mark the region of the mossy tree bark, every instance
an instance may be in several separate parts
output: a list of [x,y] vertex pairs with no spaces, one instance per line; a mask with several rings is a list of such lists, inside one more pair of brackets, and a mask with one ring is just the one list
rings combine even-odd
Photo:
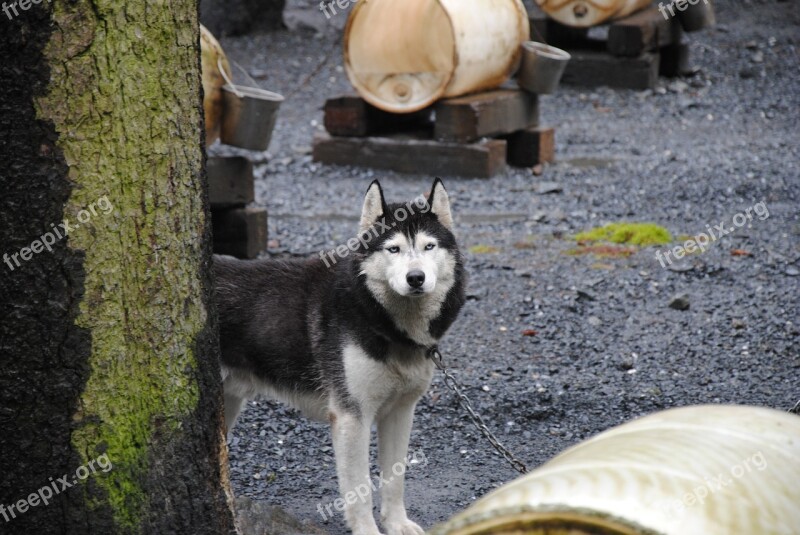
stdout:
[[[0,431],[0,533],[233,533],[223,439],[216,321],[211,305],[209,221],[204,181],[197,0],[130,2],[122,0],[29,1],[16,3],[18,14],[10,19],[0,10],[0,77],[5,85],[0,100],[0,255]],[[47,486],[56,489],[48,505],[28,497]],[[95,460],[107,458],[108,472]]]

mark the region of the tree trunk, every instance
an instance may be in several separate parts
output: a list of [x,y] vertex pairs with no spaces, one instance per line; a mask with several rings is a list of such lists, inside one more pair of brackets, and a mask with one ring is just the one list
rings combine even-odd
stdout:
[[0,255],[0,433],[0,533],[233,533],[222,426],[216,319],[211,304],[209,216],[204,180],[197,1],[133,2],[122,0],[18,1],[10,16],[0,10],[0,77],[4,85],[0,102]]

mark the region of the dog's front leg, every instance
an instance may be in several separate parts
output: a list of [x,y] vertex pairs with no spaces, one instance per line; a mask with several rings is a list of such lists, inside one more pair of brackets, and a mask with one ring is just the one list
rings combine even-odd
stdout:
[[373,505],[371,491],[369,469],[369,450],[371,421],[345,410],[331,412],[330,417],[337,471],[341,497],[345,501],[344,510],[345,520],[354,535],[381,535],[373,516]]
[[381,518],[382,524],[388,535],[424,535],[424,531],[419,525],[408,519],[404,503],[404,479],[410,434],[413,421],[413,415],[416,402],[416,396],[412,399],[404,399],[398,402],[378,423],[379,445],[379,462],[381,473]]

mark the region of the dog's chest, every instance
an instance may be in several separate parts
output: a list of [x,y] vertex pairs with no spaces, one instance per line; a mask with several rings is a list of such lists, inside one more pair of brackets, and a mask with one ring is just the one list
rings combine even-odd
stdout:
[[346,383],[349,396],[357,401],[363,410],[369,413],[378,414],[384,407],[393,405],[396,401],[407,400],[416,401],[427,389],[432,379],[434,367],[432,362],[424,356],[424,349],[414,350],[414,354],[388,354],[386,359],[379,361],[370,357],[361,347],[354,343],[348,343],[343,352]]

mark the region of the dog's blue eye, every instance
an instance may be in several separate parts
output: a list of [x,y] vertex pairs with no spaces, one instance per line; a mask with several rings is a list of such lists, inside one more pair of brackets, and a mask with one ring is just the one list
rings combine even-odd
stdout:
[[399,246],[392,246],[385,249],[390,253],[398,253],[400,250]]
[[425,246],[425,250],[433,250],[431,249],[435,248],[435,244],[431,243]]

